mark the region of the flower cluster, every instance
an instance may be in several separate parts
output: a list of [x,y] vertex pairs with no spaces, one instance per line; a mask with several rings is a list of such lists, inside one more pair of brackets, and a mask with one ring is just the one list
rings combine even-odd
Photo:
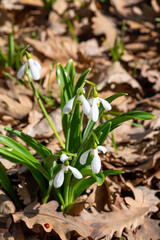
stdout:
[[[88,116],[90,116],[93,122],[97,122],[97,121],[99,117],[99,111],[100,101],[105,109],[105,110],[109,111],[111,110],[111,106],[107,101],[103,99],[98,97],[98,95],[97,91],[94,91],[93,96],[94,97],[88,100],[87,100],[84,95],[84,89],[83,89],[81,94],[77,97],[78,102],[82,103],[82,109],[84,113]],[[63,113],[66,114],[70,113],[73,107],[74,99],[75,101],[76,96],[73,97],[73,98],[68,101],[65,105],[63,109]]]
[[[97,121],[99,117],[99,110],[100,102],[101,102],[103,106],[107,111],[111,110],[111,105],[105,100],[99,97],[97,92],[94,88],[93,95],[93,97],[88,100],[84,97],[85,91],[82,87],[77,90],[77,94],[66,103],[63,109],[63,113],[66,114],[70,113],[73,108],[75,102],[75,104],[79,103],[82,104],[82,109],[84,113],[85,114],[91,118],[93,122],[97,122]],[[79,179],[83,178],[83,177],[79,170],[74,167],[70,166],[69,163],[70,157],[63,153],[60,157],[60,161],[62,162],[61,167],[58,173],[55,175],[54,180],[54,187],[57,188],[61,187],[64,181],[64,175],[70,170],[74,176],[75,178]],[[91,148],[86,151],[80,156],[80,160],[79,160],[82,165],[86,164],[87,159],[89,155],[92,157],[91,168],[94,174],[98,174],[100,172],[101,166],[101,161],[97,151],[101,151],[105,154],[107,150],[105,147],[101,146],[97,146],[97,145],[94,140],[94,144],[92,144]],[[30,75],[34,80],[38,80],[40,77],[40,72],[41,68],[40,64],[36,61],[32,59],[29,53],[26,54],[27,58],[27,61],[19,70],[17,74],[17,78],[22,78],[25,73],[26,69],[28,71]]]

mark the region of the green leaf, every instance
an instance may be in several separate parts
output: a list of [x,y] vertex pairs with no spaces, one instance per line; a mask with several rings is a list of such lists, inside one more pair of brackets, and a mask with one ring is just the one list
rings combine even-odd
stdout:
[[61,89],[61,109],[62,123],[63,131],[66,138],[67,133],[67,129],[69,118],[70,117],[66,114],[63,114],[63,109],[65,104],[71,99],[73,95],[72,90],[72,86],[70,78],[69,78],[67,73],[64,68],[63,68],[61,64],[57,64],[56,73],[57,79]]
[[73,153],[77,151],[80,145],[82,137],[81,129],[80,112],[80,107],[78,103],[75,108],[75,109],[71,123],[71,126],[69,138],[69,146],[68,150]]
[[7,146],[16,151],[18,156],[21,157],[30,163],[31,163],[46,177],[49,181],[50,177],[48,173],[42,166],[40,162],[35,158],[33,156],[26,148],[14,140],[6,136],[3,136],[1,133],[0,135],[0,142]]
[[108,121],[104,127],[102,124],[97,127],[95,131],[96,135],[98,136],[100,132],[99,143],[101,145],[102,145],[106,139],[111,129],[112,123],[110,120],[109,123]]
[[112,130],[117,127],[122,123],[131,119],[146,120],[154,119],[155,117],[156,116],[152,114],[147,112],[139,111],[132,111],[125,113],[118,116],[110,120],[112,123],[112,125],[111,130]]
[[85,70],[81,75],[78,80],[75,87],[74,96],[77,92],[78,88],[82,87],[81,86],[84,82],[85,81],[87,76],[91,70],[91,68],[90,68],[86,70]]
[[7,192],[10,196],[14,203],[16,207],[20,209],[21,208],[21,204],[14,190],[13,189],[12,185],[3,167],[1,163],[0,164],[0,182],[2,186]]
[[42,175],[41,174],[33,164],[33,163],[28,160],[25,158],[20,157],[18,152],[17,151],[10,148],[4,147],[0,147],[0,156],[1,156],[6,159],[14,163],[18,164],[22,164],[26,166],[31,172],[33,176],[39,185],[42,192],[43,197],[45,196],[46,192],[46,184]]
[[106,171],[98,173],[98,175],[97,173],[95,178],[95,175],[87,178],[86,179],[84,178],[78,181],[76,185],[75,185],[72,193],[73,195],[73,199],[72,199],[73,201],[77,199],[81,194],[95,182],[98,181],[100,185],[102,185],[105,179],[105,176],[112,175],[116,175],[124,172],[120,170],[106,170]]
[[[96,123],[94,122],[90,119],[91,120],[89,120],[84,132],[83,137],[83,142],[87,137],[90,132],[91,132],[94,127]],[[119,97],[127,95],[126,93],[119,93],[115,94],[105,99],[107,101],[110,103],[114,100],[118,98]],[[101,103],[99,110],[99,116],[100,118],[102,114],[104,110],[104,109]]]
[[14,34],[12,33],[11,32],[8,36],[8,52],[9,66],[13,66],[14,62],[15,47],[14,40]]
[[104,176],[115,175],[120,174],[125,172],[121,170],[106,170],[103,172]]
[[76,71],[74,65],[74,63],[72,59],[70,59],[67,64],[65,68],[66,71],[70,80],[71,86],[72,84],[72,90],[74,87],[74,82]]
[[[150,113],[139,111],[132,111],[125,113],[118,116],[114,118],[109,120],[112,124],[110,130],[111,131],[122,124],[123,122],[133,119],[143,120],[147,120],[155,118],[155,115],[154,115]],[[95,130],[95,132],[100,131],[102,128],[104,133],[108,127],[108,121],[98,126]]]
[[43,159],[45,159],[51,155],[52,155],[52,152],[50,150],[40,143],[35,139],[31,137],[31,136],[19,131],[13,129],[8,127],[5,127],[4,129],[11,134],[16,136],[23,140],[26,144],[33,148]]

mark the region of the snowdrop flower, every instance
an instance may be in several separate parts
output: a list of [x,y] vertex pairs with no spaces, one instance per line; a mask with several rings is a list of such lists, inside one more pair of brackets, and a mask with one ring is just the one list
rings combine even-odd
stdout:
[[18,79],[22,78],[26,70],[26,68],[29,72],[31,76],[34,80],[39,80],[40,78],[40,74],[41,66],[37,61],[32,59],[31,57],[30,59],[28,59],[26,63],[22,65],[18,71],[17,76]]
[[83,177],[82,175],[76,168],[69,166],[69,163],[68,158],[69,158],[66,154],[62,154],[60,157],[60,161],[63,163],[61,169],[56,175],[54,179],[54,187],[57,188],[61,187],[64,181],[64,173],[67,173],[69,169],[71,170],[75,178],[80,179]]
[[99,108],[98,108],[100,104],[100,102],[101,102],[104,108],[108,111],[110,111],[112,107],[111,106],[107,101],[103,99],[98,97],[98,93],[95,91],[94,90],[93,96],[94,97],[88,100],[88,101],[91,106],[91,109],[89,114],[93,122],[96,122],[98,120],[99,114]]
[[93,147],[82,154],[80,158],[80,162],[83,166],[86,162],[89,154],[90,152],[93,157],[92,161],[91,166],[92,171],[96,174],[100,172],[101,166],[101,162],[100,158],[98,154],[98,150],[102,151],[104,155],[106,153],[107,149],[103,146],[97,146],[96,142]]
[[[82,102],[82,108],[83,112],[87,115],[89,115],[90,111],[90,106],[88,102],[84,96],[83,93],[84,93],[84,89],[82,89],[82,91],[78,97],[77,99],[81,104]],[[73,107],[74,99],[75,101],[76,96],[73,97],[73,98],[68,101],[65,105],[63,109],[63,113],[66,114],[70,113]],[[78,93],[79,88],[77,91]]]

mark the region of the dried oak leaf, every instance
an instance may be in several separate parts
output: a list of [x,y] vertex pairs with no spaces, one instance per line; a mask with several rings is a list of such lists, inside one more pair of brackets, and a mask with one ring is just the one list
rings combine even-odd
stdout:
[[71,58],[76,59],[77,57],[77,53],[78,47],[77,43],[68,37],[56,36],[55,36],[49,31],[48,30],[49,36],[49,38],[45,41],[41,41],[29,38],[25,38],[25,40],[27,43],[32,45],[37,51],[42,53],[43,55],[47,57],[55,60],[56,59],[60,61],[60,59],[69,59]]
[[90,230],[90,236],[94,239],[99,239],[105,236],[105,239],[110,240],[115,232],[117,236],[121,236],[124,229],[129,229],[133,230],[140,225],[144,223],[144,219],[146,215],[150,212],[154,212],[158,210],[156,206],[157,203],[158,205],[159,200],[155,195],[156,191],[148,189],[149,188],[143,187],[139,187],[135,188],[130,184],[127,185],[132,189],[135,197],[135,199],[128,197],[125,198],[126,202],[127,202],[128,206],[121,204],[121,209],[118,208],[113,205],[112,206],[113,211],[111,212],[106,212],[98,213],[93,207],[92,212],[93,213],[90,213],[85,210],[84,210],[79,218],[87,224]]
[[106,85],[110,84],[112,89],[113,89],[117,86],[115,85],[120,85],[124,84],[131,87],[133,93],[133,89],[136,90],[137,90],[141,93],[143,93],[142,87],[140,85],[134,78],[130,76],[128,72],[124,69],[120,63],[120,62],[117,61],[115,62],[105,70],[105,75],[102,80],[98,85],[98,90],[101,91]]
[[[92,214],[85,210],[84,209],[80,216],[75,217],[69,216],[64,216],[63,213],[56,211],[58,204],[55,200],[43,205],[37,204],[36,205],[32,204],[26,207],[23,212],[13,214],[14,223],[23,220],[30,229],[36,224],[42,225],[45,231],[49,232],[53,229],[61,238],[62,240],[66,240],[66,233],[74,230],[82,236],[85,237],[89,236],[95,239],[99,239],[105,236],[105,239],[111,239],[111,238],[115,232],[120,237],[125,227],[132,230],[138,226],[144,223],[144,219],[146,215],[150,212],[154,212],[158,209],[155,205],[160,201],[155,195],[156,191],[143,187],[134,188],[131,184],[127,184],[132,190],[134,194],[135,199],[128,197],[125,198],[128,206],[121,204],[121,209],[112,205],[113,212],[102,212],[100,213],[92,207]],[[47,222],[49,228],[44,227]]]
[[130,232],[124,235],[128,238],[126,239],[133,240],[143,240],[141,239],[149,240],[153,239],[154,240],[159,240],[160,233],[160,229],[159,224],[160,226],[160,221],[158,220],[145,218],[145,221],[143,225],[134,233],[130,231]]
[[[85,222],[82,222],[77,218],[70,216],[66,216],[61,212],[57,212],[56,210],[59,204],[55,201],[50,201],[49,203],[41,205],[39,204],[34,205],[33,203],[28,206],[24,209],[24,212],[18,212],[14,214],[13,215],[14,222],[18,222],[18,221],[22,220],[26,223],[27,227],[31,229],[35,224],[39,224],[43,227],[46,232],[50,232],[52,229],[59,235],[62,240],[67,240],[65,233],[66,235],[66,233],[74,230],[81,235],[81,236],[86,237],[90,235],[89,229]],[[49,224],[46,229],[45,224],[47,223]]]
[[103,15],[100,11],[96,11],[96,16],[92,18],[93,23],[92,26],[93,31],[95,35],[98,35],[105,34],[107,40],[107,44],[106,45],[106,41],[102,44],[105,46],[109,45],[108,46],[109,48],[114,46],[115,39],[117,35],[117,29],[115,24],[113,18]]

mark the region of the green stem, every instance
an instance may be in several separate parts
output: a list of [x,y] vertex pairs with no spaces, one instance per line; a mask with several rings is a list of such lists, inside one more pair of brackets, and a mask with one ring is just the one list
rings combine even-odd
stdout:
[[35,96],[36,96],[38,102],[40,106],[42,111],[51,127],[54,133],[60,144],[62,148],[65,148],[65,146],[59,135],[54,126],[44,106],[39,96],[38,92],[35,88],[31,79],[29,72],[26,70],[26,74],[27,76],[33,91]]
[[66,148],[64,149],[68,150],[69,146],[70,134],[71,129],[71,125],[75,109],[77,102],[78,97],[81,91],[85,84],[84,82],[79,89],[78,93],[77,93],[75,98],[74,101],[72,109],[70,116],[69,122],[68,125],[68,129],[66,139]]

